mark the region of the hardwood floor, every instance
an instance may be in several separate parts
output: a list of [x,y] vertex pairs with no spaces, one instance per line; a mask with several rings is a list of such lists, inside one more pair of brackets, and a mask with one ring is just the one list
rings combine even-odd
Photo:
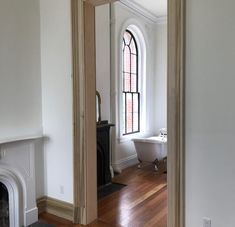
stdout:
[[[113,181],[119,183],[126,184],[127,186],[120,190],[98,201],[98,213],[99,219],[95,222],[87,226],[90,227],[167,227],[167,178],[162,169],[160,169],[158,173],[153,170],[153,166],[147,165],[138,170],[136,165],[126,169],[121,174],[114,177]],[[40,220],[54,225],[60,227],[79,227],[82,225],[75,225],[70,222],[52,215],[44,213],[45,214],[40,215]]]

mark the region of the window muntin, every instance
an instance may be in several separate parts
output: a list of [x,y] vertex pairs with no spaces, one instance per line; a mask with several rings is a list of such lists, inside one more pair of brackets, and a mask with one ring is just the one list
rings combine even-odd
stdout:
[[129,30],[125,30],[123,37],[123,46],[122,44],[123,52],[123,64],[122,73],[123,85],[122,89],[123,99],[123,114],[122,112],[123,118],[123,135],[131,134],[136,133],[140,131],[140,99],[138,71],[138,49],[135,37]]

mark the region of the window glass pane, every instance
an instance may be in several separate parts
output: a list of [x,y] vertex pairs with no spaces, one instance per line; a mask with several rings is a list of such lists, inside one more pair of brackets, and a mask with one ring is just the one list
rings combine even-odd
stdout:
[[124,91],[126,92],[130,92],[130,88],[131,82],[130,84],[131,76],[129,73],[124,73]]
[[133,108],[132,110],[133,104],[132,99],[132,95],[133,94],[129,93],[127,95],[127,101],[126,105],[128,106],[126,106],[127,110],[126,108],[127,114],[127,133],[128,133],[132,132],[133,126],[133,121],[132,116]]
[[135,73],[136,75],[137,71],[137,65],[136,62],[137,64],[137,59],[136,55],[131,54],[131,73]]
[[129,133],[133,132],[132,129],[132,113],[127,113],[127,131],[125,132]]
[[123,63],[123,71],[125,72],[129,72],[129,74],[131,69],[130,66],[131,68],[130,64],[131,66],[130,61],[130,50],[128,46],[126,46],[124,50]]
[[139,131],[139,105],[138,96],[139,98],[138,94],[133,94],[133,130],[135,131]]
[[137,54],[136,46],[133,38],[132,39],[130,43],[130,47],[132,55],[133,54]]
[[139,105],[138,96],[139,98],[138,94],[133,94],[133,111],[134,113],[138,113],[139,111]]
[[125,112],[126,108],[125,104],[126,106],[125,102],[126,104],[125,99],[126,95],[127,94],[123,93],[123,114],[122,112],[123,116],[122,120],[123,122],[122,121],[123,129],[123,133],[127,132],[126,131],[126,110]]
[[132,113],[133,112],[132,107],[133,107],[132,102],[132,94],[130,93],[128,93],[126,94],[127,98],[127,104],[126,102],[127,107],[127,111],[128,113]]
[[137,75],[135,74],[131,74],[131,92],[137,92],[137,85],[136,81]]
[[125,44],[128,45],[130,44],[131,36],[129,32],[125,32],[124,35]]
[[123,132],[125,135],[126,131],[126,126],[125,128],[126,124],[125,122],[126,120],[126,116],[124,111],[123,114]]

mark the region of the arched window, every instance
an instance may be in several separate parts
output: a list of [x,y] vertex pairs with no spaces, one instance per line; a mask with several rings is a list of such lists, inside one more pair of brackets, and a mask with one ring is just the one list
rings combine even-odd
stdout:
[[138,48],[136,40],[133,34],[130,30],[125,30],[123,37],[123,53],[122,76],[123,84],[122,88],[123,102],[123,114],[122,118],[123,122],[123,135],[125,135],[140,132],[140,102],[139,79],[139,72],[138,74],[139,63]]

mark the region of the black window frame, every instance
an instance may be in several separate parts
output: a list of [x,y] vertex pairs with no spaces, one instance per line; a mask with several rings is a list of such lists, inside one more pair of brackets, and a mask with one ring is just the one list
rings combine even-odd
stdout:
[[[140,132],[140,100],[139,81],[139,52],[138,47],[135,36],[133,34],[130,30],[126,29],[124,34],[127,33],[131,36],[129,44],[126,44],[124,36],[123,37],[123,41],[122,45],[123,49],[122,58],[123,63],[122,68],[122,79],[123,83],[122,90],[122,98],[123,102],[125,96],[125,105],[122,105],[122,117],[125,112],[125,120],[124,124],[125,124],[122,134],[124,135],[122,136],[138,133]],[[132,100],[132,130],[131,132],[127,132],[127,112],[128,114],[127,107],[127,96],[131,94]],[[134,103],[133,98],[134,100],[134,95],[137,95],[138,99],[138,129],[134,131]],[[129,48],[130,54],[130,72],[125,72],[124,64],[125,58],[125,48]],[[129,73],[130,78],[130,82],[129,91],[125,88],[125,75]],[[132,72],[132,63],[131,58],[132,54],[136,56],[136,66],[135,73]],[[135,91],[132,91],[131,80],[133,75],[137,76],[136,77],[136,82]],[[130,45],[133,40],[136,52],[137,53],[132,53],[130,46]],[[123,111],[123,106],[125,106],[125,108]]]

